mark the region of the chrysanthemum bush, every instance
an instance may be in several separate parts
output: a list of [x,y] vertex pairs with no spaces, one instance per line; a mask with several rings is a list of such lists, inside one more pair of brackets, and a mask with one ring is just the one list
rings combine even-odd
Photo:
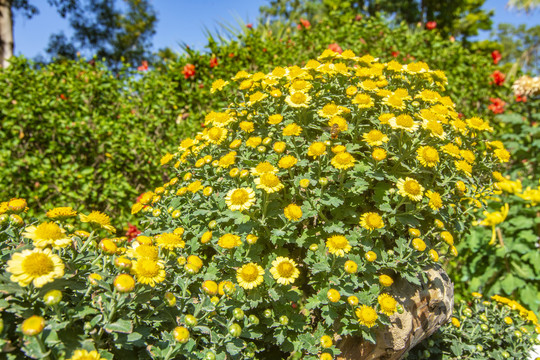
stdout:
[[467,359],[476,360],[493,359],[497,360],[510,359],[529,359],[532,346],[540,344],[538,337],[540,333],[540,327],[537,315],[517,302],[502,296],[495,295],[490,298],[476,292],[471,295],[468,302],[462,301],[457,304],[452,319],[431,337],[423,342],[412,350],[405,359]]
[[[341,336],[352,335],[374,342],[374,331],[388,326],[393,315],[404,310],[393,292],[393,285],[399,278],[419,285],[425,268],[445,258],[458,255],[454,244],[468,228],[478,199],[492,194],[492,171],[510,155],[498,142],[485,140],[492,126],[481,118],[460,118],[451,99],[443,95],[447,81],[443,72],[430,70],[426,63],[381,63],[370,55],[358,56],[349,50],[339,54],[329,50],[303,66],[278,67],[268,74],[240,72],[228,81],[216,80],[211,88],[214,93],[237,86],[236,96],[227,108],[214,110],[205,117],[205,131],[181,141],[176,153],[166,154],[160,162],[172,172],[170,181],[142,195],[132,209],[147,227],[131,244],[120,238],[109,238],[110,219],[100,212],[78,214],[71,208],[53,208],[48,214],[50,221],[26,226],[13,220],[24,207],[18,198],[2,204],[8,226],[2,228],[3,304],[10,348],[34,357],[52,356],[77,358],[73,350],[98,351],[103,358],[138,356],[166,359],[285,358],[330,359],[340,353],[335,341]],[[25,330],[24,321],[34,315],[42,318],[32,322],[39,331],[32,334]],[[95,232],[80,232],[81,221],[97,226]]]

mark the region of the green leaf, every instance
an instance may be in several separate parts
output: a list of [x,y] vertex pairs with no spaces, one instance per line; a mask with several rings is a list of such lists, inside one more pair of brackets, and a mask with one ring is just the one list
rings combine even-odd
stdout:
[[112,332],[116,332],[130,334],[133,330],[133,325],[131,320],[130,320],[121,319],[113,323],[106,324],[104,327],[105,330],[110,333]]

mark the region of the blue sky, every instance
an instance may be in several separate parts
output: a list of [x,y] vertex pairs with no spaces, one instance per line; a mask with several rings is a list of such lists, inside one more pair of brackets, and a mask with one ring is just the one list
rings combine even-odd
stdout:
[[[169,46],[174,50],[180,51],[179,43],[184,42],[196,49],[202,49],[206,42],[203,30],[205,26],[211,30],[216,29],[219,22],[224,23],[236,24],[238,17],[246,23],[255,21],[258,15],[259,7],[268,3],[269,0],[154,0],[154,6],[158,14],[158,21],[156,33],[153,39],[154,50]],[[16,15],[14,28],[15,46],[15,54],[33,57],[44,53],[50,34],[63,31],[69,36],[70,32],[68,22],[60,17],[54,8],[49,7],[46,1],[41,1],[39,7],[41,13],[31,19],[27,19],[20,15]],[[535,14],[529,15],[506,9],[507,0],[487,0],[483,8],[495,10],[494,23],[497,24],[503,22],[518,24],[524,23],[529,26],[540,25],[538,9]]]

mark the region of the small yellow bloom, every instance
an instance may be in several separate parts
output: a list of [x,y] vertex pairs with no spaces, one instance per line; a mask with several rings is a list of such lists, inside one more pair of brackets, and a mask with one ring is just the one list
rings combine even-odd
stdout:
[[329,250],[330,253],[335,255],[339,257],[342,257],[351,250],[352,247],[346,237],[341,235],[335,235],[328,238],[327,237],[326,246]]
[[24,320],[21,326],[21,329],[24,335],[30,336],[34,336],[40,334],[43,330],[46,324],[45,323],[45,319],[40,316],[34,315]]
[[263,281],[263,276],[265,272],[263,268],[259,265],[255,263],[247,263],[237,270],[237,280],[239,285],[243,288],[248,290],[256,287],[260,285]]
[[364,228],[370,231],[377,229],[380,229],[384,227],[384,223],[382,218],[379,214],[372,212],[367,212],[362,215],[360,221],[360,225]]
[[357,317],[360,324],[365,326],[369,328],[373,327],[376,323],[378,316],[375,310],[371,307],[364,305],[362,305],[362,306],[356,309],[355,312]]
[[298,277],[300,273],[295,262],[291,259],[286,257],[277,257],[272,263],[272,267],[269,271],[279,284],[284,285],[288,285],[293,283]]
[[286,218],[290,221],[297,221],[301,219],[303,214],[302,211],[301,207],[295,204],[289,204],[284,210],[284,214]]

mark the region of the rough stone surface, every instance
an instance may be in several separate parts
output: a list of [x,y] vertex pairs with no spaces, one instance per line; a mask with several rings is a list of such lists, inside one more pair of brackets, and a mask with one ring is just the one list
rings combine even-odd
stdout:
[[452,282],[444,270],[439,266],[432,266],[424,270],[428,280],[427,284],[423,282],[420,286],[411,284],[402,278],[392,286],[392,294],[405,310],[402,314],[395,314],[390,317],[391,325],[387,328],[381,328],[376,331],[376,345],[360,338],[350,336],[342,338],[337,344],[343,353],[336,359],[341,360],[369,360],[380,359],[389,360],[400,359],[407,351],[432,334],[443,324],[449,320],[452,314],[454,298],[454,291]]

